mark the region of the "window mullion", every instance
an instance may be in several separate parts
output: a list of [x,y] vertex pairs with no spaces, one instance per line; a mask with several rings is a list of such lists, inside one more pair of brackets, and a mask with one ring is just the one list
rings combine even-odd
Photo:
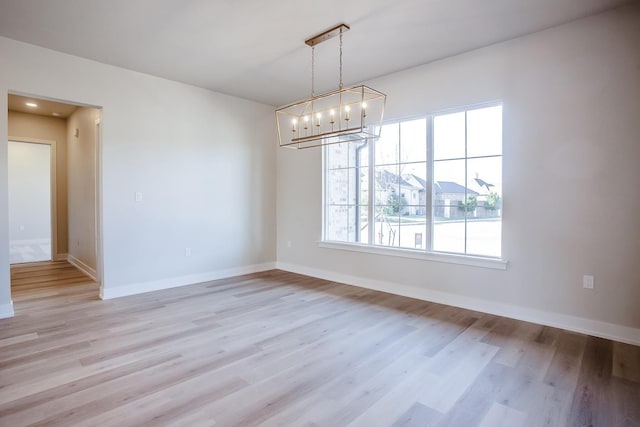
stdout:
[[368,244],[373,246],[375,235],[375,226],[374,207],[375,193],[374,195],[375,187],[375,145],[376,139],[369,139],[369,148],[368,152],[369,158],[369,163],[368,195],[368,213],[369,217],[368,238]]
[[327,214],[328,203],[327,202],[327,181],[329,173],[328,167],[329,167],[327,159],[327,148],[326,146],[322,148],[322,168],[323,172],[322,187],[322,198],[323,202],[322,217],[322,239],[327,241],[328,230],[327,223],[326,223],[328,215]]
[[468,235],[467,231],[468,227],[468,202],[469,204],[468,195],[468,146],[467,142],[468,134],[468,113],[465,109],[464,116],[464,146],[465,150],[464,167],[464,201],[465,205],[464,214],[464,254],[467,254],[467,240]]
[[433,115],[429,115],[426,121],[427,130],[426,131],[427,142],[426,146],[427,152],[427,165],[426,194],[425,199],[426,205],[426,223],[429,225],[426,227],[425,246],[425,250],[431,251],[433,247],[433,228],[434,224],[433,207],[434,166],[434,160],[433,139],[434,135],[433,130]]

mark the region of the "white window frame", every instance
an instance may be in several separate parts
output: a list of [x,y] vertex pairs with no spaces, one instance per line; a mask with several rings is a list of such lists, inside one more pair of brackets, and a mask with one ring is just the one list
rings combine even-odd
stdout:
[[[427,150],[426,165],[427,163],[426,214],[425,218],[427,223],[424,242],[428,242],[428,249],[414,249],[403,247],[375,245],[375,226],[368,226],[368,243],[336,241],[326,240],[326,193],[327,151],[323,148],[322,159],[322,239],[316,243],[322,248],[414,259],[503,270],[507,269],[508,263],[501,254],[500,258],[494,257],[435,251],[431,249],[433,245],[433,185],[435,160],[434,159],[434,117],[441,115],[450,114],[491,107],[505,104],[501,101],[494,101],[485,103],[471,105],[458,108],[435,112],[430,114],[411,116],[383,122],[382,126],[420,119],[426,119]],[[369,198],[367,206],[368,208],[369,222],[372,223],[375,213],[375,148],[376,141],[372,139],[369,143],[368,160],[368,190]],[[465,236],[465,251],[467,245]]]

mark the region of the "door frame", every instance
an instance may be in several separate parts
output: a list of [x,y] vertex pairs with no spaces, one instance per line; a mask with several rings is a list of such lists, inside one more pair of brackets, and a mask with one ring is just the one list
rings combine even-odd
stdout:
[[103,252],[103,239],[102,210],[103,206],[102,201],[103,176],[102,169],[102,120],[103,108],[93,107],[99,110],[99,116],[94,120],[95,140],[95,165],[94,169],[95,177],[95,232],[96,258],[96,274],[95,281],[99,284],[100,288],[99,294],[101,299],[104,292],[104,275]]
[[24,137],[9,136],[7,141],[46,145],[50,145],[50,208],[51,230],[51,260],[56,261],[66,259],[66,254],[58,254],[58,243],[57,239],[58,235],[57,218],[57,194],[56,189],[57,185],[56,178],[56,161],[57,159],[56,140],[49,140]]

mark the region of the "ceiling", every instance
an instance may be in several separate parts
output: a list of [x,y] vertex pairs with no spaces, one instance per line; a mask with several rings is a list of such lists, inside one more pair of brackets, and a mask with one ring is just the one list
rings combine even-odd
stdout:
[[[0,35],[10,38],[133,70],[277,106],[308,96],[310,91],[311,49],[304,44],[304,40],[340,23],[350,24],[351,30],[344,35],[344,84],[355,83],[551,27],[631,2],[627,0],[455,0],[327,0],[321,1],[279,0],[22,0],[0,0]],[[336,88],[338,80],[338,47],[337,38],[316,46],[316,91],[320,92]]]
[[[78,107],[74,105],[56,102],[30,97],[26,97],[17,95],[9,94],[8,99],[8,110],[53,117],[64,119],[69,117]],[[28,106],[27,103],[35,103],[37,107]]]

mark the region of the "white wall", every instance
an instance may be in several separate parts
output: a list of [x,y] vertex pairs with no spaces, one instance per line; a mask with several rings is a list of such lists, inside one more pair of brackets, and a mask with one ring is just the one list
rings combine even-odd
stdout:
[[[0,242],[8,242],[7,195],[7,92],[11,91],[102,107],[102,210],[104,275],[103,292],[106,297],[176,285],[237,273],[272,267],[275,260],[275,160],[276,146],[272,107],[98,63],[0,37],[0,95],[0,143]],[[10,294],[7,244],[0,244],[0,317],[10,309]],[[134,194],[137,190],[143,193],[143,202],[135,203]],[[192,248],[192,256],[185,257],[185,247]]]
[[96,122],[100,117],[100,109],[82,107],[77,109],[67,120],[67,141],[68,221],[68,238],[69,244],[68,255],[72,261],[94,276],[97,268],[96,237]]
[[[503,257],[510,262],[507,271],[343,251],[317,247],[321,236],[321,152],[311,150],[278,152],[278,260],[280,267],[368,286],[595,333],[640,343],[640,227],[637,220],[640,209],[640,143],[640,8],[637,4],[371,81],[369,85],[388,94],[386,118],[392,119],[496,100],[504,101],[504,190]],[[582,290],[582,275],[595,274],[595,290]]]

